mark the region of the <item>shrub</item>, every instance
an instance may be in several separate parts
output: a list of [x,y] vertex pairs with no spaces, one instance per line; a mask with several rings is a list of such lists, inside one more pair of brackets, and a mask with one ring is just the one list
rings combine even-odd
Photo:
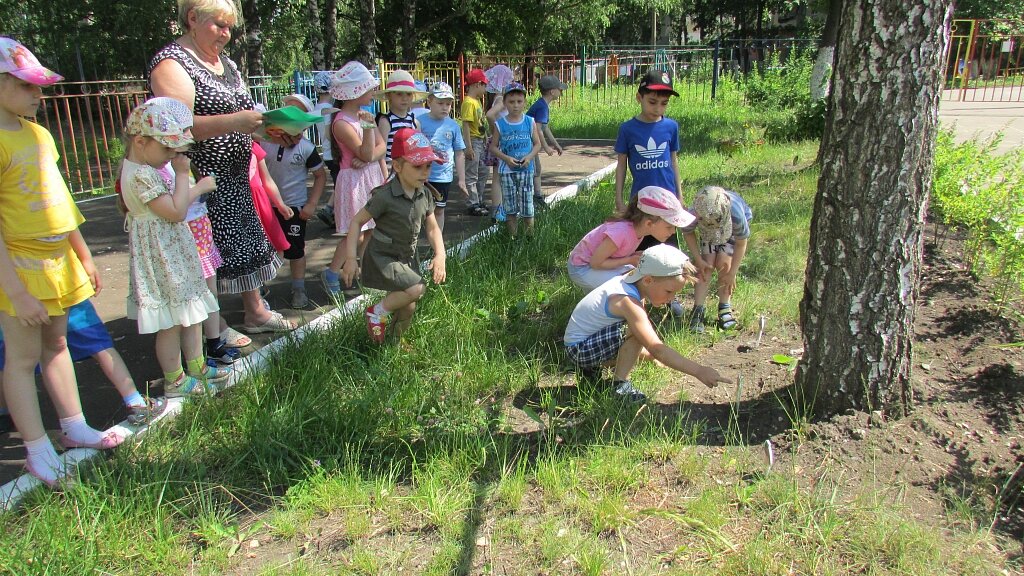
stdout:
[[784,62],[779,58],[778,53],[773,53],[760,72],[755,71],[751,72],[744,83],[744,95],[748,103],[753,106],[763,106],[779,109],[795,109],[810,99],[810,77],[813,61],[807,57],[793,57]]
[[768,123],[765,135],[770,141],[777,142],[808,140],[820,140],[823,134],[825,120],[826,100],[812,101],[808,98],[802,102],[793,110],[788,112],[780,118],[774,119]]

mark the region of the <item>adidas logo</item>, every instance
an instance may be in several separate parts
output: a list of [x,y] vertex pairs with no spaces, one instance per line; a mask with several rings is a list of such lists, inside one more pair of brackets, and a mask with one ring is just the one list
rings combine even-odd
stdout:
[[640,145],[634,145],[634,147],[641,156],[647,159],[653,159],[662,156],[667,149],[668,142],[664,142],[659,145],[655,143],[653,137],[648,139],[647,147]]

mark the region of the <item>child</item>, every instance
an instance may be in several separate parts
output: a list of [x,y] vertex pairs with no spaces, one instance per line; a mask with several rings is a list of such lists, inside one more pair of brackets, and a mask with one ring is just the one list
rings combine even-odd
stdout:
[[459,124],[449,117],[454,101],[454,96],[451,86],[444,82],[437,82],[432,87],[427,100],[430,113],[418,119],[422,127],[423,134],[429,138],[432,146],[443,158],[443,163],[432,165],[428,182],[439,192],[440,198],[435,204],[434,217],[443,234],[445,220],[444,213],[452,181],[457,177],[456,186],[461,190],[465,191],[465,170],[464,151],[466,147]]
[[[556,101],[567,87],[557,76],[549,75],[543,77],[538,81],[541,97],[532,104],[526,114],[534,119],[538,125],[541,133],[541,140],[543,149],[550,157],[555,151],[560,157],[563,153],[563,149],[552,133],[549,126],[550,116],[550,103]],[[534,203],[541,208],[545,206],[545,197],[542,191],[541,177],[542,171],[540,157],[538,156],[535,161],[534,190]]]
[[[717,272],[719,304],[718,309],[718,323],[721,328],[728,330],[736,327],[737,323],[732,313],[731,300],[736,284],[736,276],[746,251],[750,232],[749,224],[753,216],[750,206],[737,194],[716,186],[706,186],[696,194],[693,205],[696,222],[683,230],[686,243],[692,253],[697,255],[698,278],[694,293],[694,307],[690,321],[691,330],[700,334],[704,332],[705,300],[708,292],[711,275]],[[696,231],[700,231],[700,243],[698,248]]]
[[415,99],[412,104],[412,108],[411,112],[416,120],[420,122],[422,118],[428,115],[430,111],[426,103],[427,96],[434,82],[427,82],[427,80],[415,80],[415,88],[417,92],[414,96]]
[[533,177],[532,162],[540,150],[541,146],[539,135],[534,120],[524,115],[526,92],[522,84],[514,82],[506,87],[503,97],[504,106],[508,113],[504,118],[499,118],[495,124],[497,130],[491,144],[491,151],[499,160],[499,168],[503,198],[503,206],[506,217],[506,224],[510,233],[514,238],[517,233],[518,219],[523,218],[527,234],[532,233],[534,212],[533,199]]
[[485,92],[487,80],[483,69],[473,68],[464,78],[465,95],[461,107],[460,116],[464,141],[467,147],[465,151],[467,198],[467,214],[475,216],[485,216],[490,213],[483,205],[487,179],[487,168],[484,164],[485,134],[483,109],[481,99]]
[[[679,134],[678,123],[664,116],[670,97],[679,95],[672,88],[672,78],[669,72],[651,69],[640,82],[636,98],[641,107],[641,113],[620,125],[615,147],[617,158],[615,189],[616,210],[622,211],[627,203],[622,196],[627,167],[632,177],[631,199],[643,187],[654,185],[669,190],[679,198],[681,191],[676,155],[679,150]],[[648,237],[640,244],[640,251],[659,242],[656,239]],[[669,240],[670,245],[678,245],[674,234]]]
[[[145,102],[131,112],[125,129],[127,144],[119,178],[123,202],[127,210],[130,255],[129,270],[130,275],[127,318],[137,320],[140,334],[156,333],[156,355],[165,379],[165,395],[176,397],[212,394],[218,391],[215,383],[230,377],[230,370],[207,365],[203,355],[201,325],[210,313],[219,309],[216,299],[204,281],[194,238],[185,220],[189,205],[201,194],[215,191],[214,177],[205,177],[190,187],[189,159],[178,151],[194,143],[191,135],[192,113],[182,102],[160,96]],[[158,170],[170,161],[174,173],[173,186],[166,174]],[[186,362],[184,369],[181,362],[183,352]]]
[[[314,108],[314,113],[322,114],[323,120],[315,125],[320,146],[321,156],[330,174],[330,184],[332,189],[337,178],[339,170],[338,160],[333,157],[330,132],[334,113],[324,113],[329,109],[334,109],[334,97],[330,94],[331,72],[321,71],[314,76],[313,84],[318,96],[318,101]],[[327,204],[316,211],[316,215],[325,225],[332,229],[337,229],[334,218],[333,201],[333,195],[329,195]]]
[[52,137],[42,126],[23,118],[35,118],[44,86],[60,81],[62,77],[43,67],[25,47],[10,38],[0,37],[0,328],[7,337],[6,364],[3,386],[7,405],[27,450],[26,467],[31,475],[53,488],[68,472],[44,430],[36,391],[35,368],[39,364],[46,389],[55,403],[63,433],[59,441],[66,447],[114,448],[126,438],[114,430],[100,432],[87,425],[83,414],[73,365],[66,345],[67,309],[93,295],[102,286],[89,250],[77,226],[84,222],[57,167],[58,153]]
[[389,166],[392,158],[391,153],[394,135],[400,128],[407,128],[420,129],[416,118],[411,111],[413,100],[423,94],[416,88],[414,79],[409,72],[402,70],[395,70],[388,77],[385,88],[380,94],[385,98],[388,104],[388,113],[378,112],[374,120],[382,136],[386,139],[387,149],[385,158]]
[[614,277],[624,274],[637,266],[641,254],[636,251],[644,236],[652,236],[663,241],[675,234],[676,229],[688,226],[694,222],[694,217],[684,209],[674,194],[660,187],[649,186],[640,190],[630,202],[625,210],[586,234],[571,252],[568,261],[568,274],[572,282],[589,292]]
[[651,323],[643,304],[644,300],[655,306],[662,306],[674,300],[676,295],[685,285],[694,281],[695,270],[686,256],[675,247],[662,244],[644,250],[637,267],[625,275],[613,278],[592,291],[578,303],[571,315],[564,337],[567,355],[584,377],[596,380],[603,365],[614,360],[613,388],[616,394],[630,401],[643,402],[647,397],[630,382],[630,375],[644,349],[657,361],[670,368],[693,376],[709,387],[731,382],[713,369],[689,360],[661,341]]
[[[433,251],[432,275],[434,283],[443,283],[446,275],[446,256],[441,232],[433,213],[434,200],[425,185],[429,176],[431,163],[441,161],[423,134],[411,129],[401,129],[395,136],[393,150],[393,166],[397,176],[377,189],[367,204],[353,218],[350,227],[354,229],[373,219],[377,223],[362,260],[361,275],[363,285],[388,292],[383,300],[365,309],[368,333],[373,342],[383,342],[389,315],[395,314],[394,332],[397,339],[408,328],[417,302],[425,294],[426,286],[415,265],[417,241],[421,226],[425,226],[426,234]],[[346,254],[342,275],[346,283],[351,282],[360,268],[357,256],[358,241],[351,235],[346,244]]]
[[[301,135],[293,136],[283,134],[270,143],[265,142],[260,144],[266,153],[266,164],[271,177],[278,185],[283,202],[294,214],[288,219],[282,213],[277,214],[278,221],[291,246],[282,254],[289,262],[292,279],[291,298],[292,307],[298,309],[305,308],[309,303],[304,281],[306,266],[304,249],[305,245],[306,223],[314,213],[326,181],[326,173],[323,162],[314,145]],[[283,104],[296,106],[307,111],[312,109],[312,103],[302,94],[294,94],[283,99]],[[306,180],[309,172],[313,173],[314,180],[312,191],[307,191]]]
[[[254,139],[249,167],[249,178],[251,192],[256,211],[266,236],[276,251],[283,252],[289,248],[289,243],[278,221],[275,211],[290,219],[293,215],[291,209],[284,203],[277,186],[270,174],[265,160],[267,152]],[[253,332],[262,332],[264,328],[273,328],[269,325],[275,323],[273,319],[262,327],[246,327],[246,331]]]
[[[123,359],[114,347],[112,339],[90,300],[87,299],[67,309],[67,346],[73,362],[78,362],[92,356],[121,396],[127,410],[127,420],[130,425],[138,426],[150,422],[165,411],[168,402],[163,398],[148,398],[140,394]],[[4,361],[5,345],[2,332],[0,332],[0,376],[5,365]],[[0,394],[0,407],[4,406]]]
[[[335,185],[335,219],[339,235],[345,236],[351,233],[358,238],[361,254],[369,240],[369,232],[374,225],[372,221],[363,222],[360,229],[352,230],[349,225],[367,202],[373,189],[383,183],[387,171],[384,161],[386,146],[371,113],[360,109],[372,101],[374,88],[379,85],[364,65],[350,61],[335,73],[331,85],[331,94],[342,104],[332,123],[332,154],[339,160],[340,170]],[[359,288],[346,283],[343,290],[338,274],[345,256],[345,240],[341,239],[337,245],[331,262],[321,274],[321,279],[329,295],[337,299],[343,293],[354,296],[359,294]]]
[[491,180],[490,195],[491,207],[490,211],[492,223],[505,221],[506,219],[503,207],[501,206],[502,198],[498,159],[490,153],[490,145],[496,132],[495,123],[498,119],[507,115],[503,102],[502,95],[504,88],[513,81],[514,76],[512,70],[503,64],[498,64],[486,70],[485,75],[487,82],[485,91],[490,104],[485,115],[488,126],[488,136],[485,142],[483,164],[491,169]]

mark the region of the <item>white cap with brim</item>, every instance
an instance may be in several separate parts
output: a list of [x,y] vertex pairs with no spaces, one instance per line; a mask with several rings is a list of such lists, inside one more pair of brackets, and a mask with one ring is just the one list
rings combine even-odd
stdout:
[[676,247],[666,244],[659,244],[645,250],[641,255],[638,266],[625,275],[624,280],[629,283],[634,283],[645,277],[670,277],[683,275],[690,259]]

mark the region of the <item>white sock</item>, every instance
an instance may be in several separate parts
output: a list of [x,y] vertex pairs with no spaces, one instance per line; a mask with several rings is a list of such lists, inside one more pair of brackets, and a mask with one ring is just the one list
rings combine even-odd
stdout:
[[61,429],[67,437],[77,443],[92,445],[101,442],[103,434],[99,431],[92,428],[87,424],[83,412],[66,418],[60,418]]
[[379,302],[372,308],[371,312],[376,315],[382,318],[386,318],[390,316],[390,312],[383,307],[382,302]]
[[31,468],[35,475],[45,482],[52,483],[63,477],[67,474],[67,469],[58,456],[48,436],[44,435],[35,441],[26,441],[25,445],[28,453],[26,462]]

